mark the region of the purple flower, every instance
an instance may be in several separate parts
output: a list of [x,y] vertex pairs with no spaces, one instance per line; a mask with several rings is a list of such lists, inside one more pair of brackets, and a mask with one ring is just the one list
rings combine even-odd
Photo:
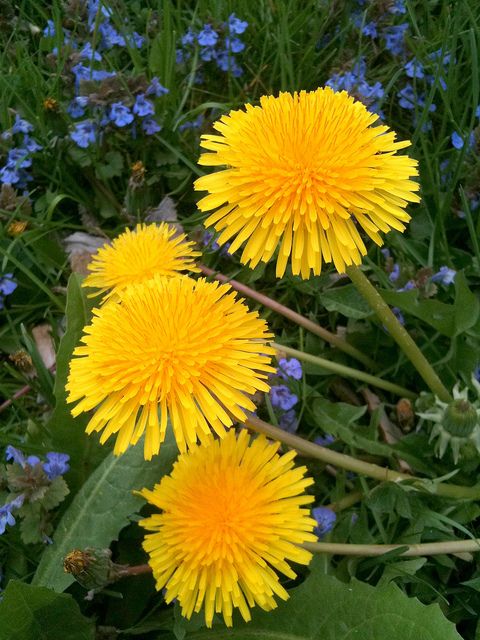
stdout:
[[211,61],[215,59],[217,55],[215,49],[212,47],[207,46],[209,47],[203,47],[200,51],[199,55],[200,55],[201,60],[207,62]]
[[52,452],[46,454],[47,463],[46,461],[43,465],[43,468],[49,479],[53,480],[69,471],[69,463],[70,457],[68,454]]
[[297,359],[293,358],[289,359],[283,358],[279,360],[279,373],[282,378],[286,379],[290,377],[296,380],[300,380],[302,377],[302,365]]
[[77,118],[82,117],[85,113],[85,108],[88,104],[88,97],[84,96],[79,96],[74,98],[71,102],[67,108],[67,113],[73,118]]
[[96,141],[96,128],[94,123],[90,120],[85,120],[75,124],[74,129],[70,134],[70,138],[81,148],[87,148]]
[[142,121],[142,128],[145,134],[148,135],[154,135],[154,134],[159,132],[162,128],[153,118],[146,118],[146,119]]
[[238,35],[242,34],[248,26],[248,22],[243,21],[236,17],[233,12],[228,19],[228,26],[230,33]]
[[408,280],[403,287],[397,289],[397,292],[402,292],[411,290],[416,288],[416,285],[414,281],[412,280]]
[[245,46],[245,44],[238,38],[234,38],[226,37],[225,40],[225,44],[226,48],[231,50],[230,51],[233,53],[238,53],[244,50]]
[[386,48],[394,55],[399,55],[403,53],[404,49],[404,40],[405,34],[409,26],[407,22],[402,24],[388,27],[381,32],[384,39]]
[[272,406],[276,408],[279,408],[284,411],[288,411],[293,408],[298,401],[298,397],[290,391],[288,387],[284,385],[279,385],[277,386],[272,386],[270,390],[270,398]]
[[155,111],[154,106],[152,102],[146,98],[144,94],[139,94],[136,98],[133,108],[133,112],[137,115],[141,117],[149,116],[154,115]]
[[23,148],[30,153],[34,153],[43,149],[43,147],[34,140],[34,139],[27,135],[24,135],[23,144]]
[[392,282],[396,282],[398,279],[400,275],[400,267],[398,263],[394,263],[391,273],[389,275],[389,280]]
[[424,70],[423,66],[420,61],[415,58],[413,58],[404,65],[404,69],[408,77],[413,78],[417,78],[419,79],[424,78]]
[[314,439],[314,443],[320,446],[324,446],[324,447],[328,446],[334,442],[335,441],[335,437],[333,435],[329,434],[325,434],[324,436],[318,436]]
[[296,433],[298,426],[298,421],[295,410],[291,409],[280,416],[279,421],[279,427],[285,431],[289,433]]
[[6,165],[0,171],[0,181],[4,184],[9,184],[13,185],[19,183],[21,180],[21,172],[14,167]]
[[125,38],[120,34],[117,31],[110,23],[106,22],[102,22],[99,27],[99,31],[102,37],[102,44],[105,48],[110,49],[114,46],[118,46],[123,47],[126,45]]
[[87,42],[84,46],[80,51],[79,54],[80,59],[86,59],[90,61],[94,60],[97,61],[101,61],[102,57],[100,53],[94,51],[90,42]]
[[115,125],[119,127],[123,127],[129,124],[133,121],[134,117],[129,108],[120,102],[112,103],[109,114],[110,119]]
[[442,285],[448,286],[454,283],[455,278],[456,274],[456,271],[445,266],[441,266],[438,272],[431,276],[431,281],[437,283],[444,284]]
[[22,452],[11,445],[8,445],[5,450],[5,457],[6,461],[11,461],[11,460],[15,463],[19,464],[20,466],[24,467],[25,463],[25,459]]
[[312,514],[317,523],[317,527],[315,529],[315,533],[321,538],[331,531],[335,524],[337,518],[336,513],[327,507],[320,506],[312,509]]
[[200,46],[204,47],[211,46],[215,46],[218,39],[218,35],[212,28],[210,24],[205,24],[203,28],[199,33],[197,37],[197,40]]
[[380,249],[380,251],[385,258],[386,259],[390,258],[390,251],[387,247],[383,247],[385,248]]
[[24,119],[22,119],[17,113],[15,116],[15,121],[12,127],[12,133],[28,133],[33,131],[33,125]]
[[363,26],[362,30],[362,34],[369,37],[374,38],[376,38],[378,34],[376,22],[372,21]]
[[165,88],[159,81],[158,77],[153,77],[146,91],[146,96],[153,95],[156,97],[160,97],[165,94],[169,93],[169,89]]

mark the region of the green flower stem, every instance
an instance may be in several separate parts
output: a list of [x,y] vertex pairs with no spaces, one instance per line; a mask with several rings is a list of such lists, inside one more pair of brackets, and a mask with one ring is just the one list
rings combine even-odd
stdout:
[[399,482],[406,481],[417,490],[439,496],[457,499],[467,499],[476,500],[480,499],[480,485],[470,487],[443,483],[432,479],[417,477],[354,458],[348,455],[321,446],[278,428],[253,416],[249,416],[244,425],[257,433],[262,433],[291,447],[303,455],[320,460],[325,463],[381,481]]
[[317,365],[327,370],[342,376],[353,378],[403,397],[411,399],[415,399],[416,395],[407,389],[378,377],[350,367],[310,354],[282,345],[274,343],[270,345],[278,351],[301,360]]
[[325,329],[316,323],[301,315],[263,294],[259,293],[245,285],[205,266],[200,264],[199,267],[204,275],[210,276],[223,283],[227,283],[231,285],[233,289],[254,300],[306,329],[360,362],[371,369],[377,368],[374,361],[339,336]]
[[301,546],[314,553],[328,553],[333,555],[356,556],[379,556],[397,550],[403,550],[400,554],[403,557],[413,557],[446,554],[453,554],[469,552],[480,552],[480,539],[473,539],[471,540],[461,540],[437,542],[433,543],[405,544],[347,544],[323,542],[313,543],[305,543]]
[[359,268],[355,266],[350,266],[345,270],[352,282],[360,293],[365,299],[394,339],[415,367],[432,392],[441,400],[448,403],[452,401],[452,397],[439,378],[433,368],[404,327],[400,323],[374,286]]
[[345,496],[337,501],[330,504],[324,505],[333,511],[338,512],[347,509],[354,504],[361,501],[364,495],[361,491],[356,491],[345,495]]

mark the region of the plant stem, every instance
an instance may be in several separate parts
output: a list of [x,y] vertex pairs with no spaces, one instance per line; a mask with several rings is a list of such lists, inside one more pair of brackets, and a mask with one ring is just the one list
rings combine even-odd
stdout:
[[375,362],[341,337],[327,330],[316,323],[303,316],[263,294],[259,293],[247,286],[222,274],[217,272],[210,268],[200,264],[199,267],[204,275],[211,276],[220,282],[230,284],[235,290],[267,307],[316,335],[345,353],[356,359],[369,368],[373,369],[377,368]]
[[365,299],[394,339],[412,363],[433,393],[441,400],[448,403],[452,401],[451,395],[445,387],[431,365],[425,357],[407,331],[400,323],[374,286],[359,268],[355,266],[348,266],[346,271],[352,282],[360,293]]
[[473,539],[471,540],[463,540],[447,541],[431,543],[407,544],[374,544],[370,545],[366,544],[347,544],[323,542],[313,543],[305,543],[301,546],[314,553],[327,553],[336,555],[353,556],[379,556],[397,550],[404,549],[399,555],[406,557],[412,557],[432,555],[464,553],[465,552],[476,552],[480,551],[480,539]]
[[152,569],[149,564],[143,564],[141,565],[137,565],[133,566],[127,565],[128,566],[123,566],[116,571],[116,579],[118,579],[129,576],[145,574],[146,573],[151,573]]
[[415,399],[416,395],[407,389],[378,377],[350,367],[310,354],[276,343],[271,343],[271,346],[277,350],[298,359],[315,364],[336,374],[356,379],[374,386],[391,392],[405,398]]
[[382,482],[397,482],[406,481],[417,490],[439,496],[457,499],[467,499],[476,500],[480,499],[480,486],[463,486],[443,483],[433,479],[416,477],[411,475],[357,459],[353,457],[321,446],[269,424],[253,416],[249,416],[244,425],[256,432],[265,434],[271,438],[284,443],[302,454],[322,461],[340,468],[373,478]]

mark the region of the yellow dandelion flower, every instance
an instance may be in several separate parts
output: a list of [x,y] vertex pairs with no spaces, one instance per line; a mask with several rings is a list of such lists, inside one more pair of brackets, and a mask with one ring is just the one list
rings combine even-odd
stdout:
[[304,506],[314,500],[313,496],[305,495],[304,491],[314,480],[304,477],[306,467],[293,468],[294,451],[281,456],[277,454],[279,443],[269,443],[263,435],[250,442],[250,437],[245,430],[237,438],[231,430],[222,440],[213,440],[206,446],[197,446],[179,457],[170,475],[162,478],[152,491],[145,489],[140,494],[162,511],[140,521],[140,525],[153,533],[146,536],[144,544],[158,589],[166,587],[166,602],[178,599],[183,615],[189,618],[204,607],[206,624],[211,628],[214,612],[221,613],[227,625],[231,627],[233,608],[238,608],[245,621],[250,620],[250,607],[257,605],[266,610],[276,608],[275,595],[286,601],[288,594],[279,581],[277,571],[290,578],[297,577],[287,562],[308,564],[312,554],[299,546],[305,542],[318,540],[312,532],[316,524]]
[[130,444],[135,444],[145,431],[145,458],[149,459],[158,452],[164,438],[169,416],[180,451],[210,436],[212,428],[221,437],[232,423],[232,416],[239,421],[245,420],[244,410],[255,411],[255,406],[249,396],[258,391],[268,391],[267,374],[275,371],[270,364],[274,350],[265,343],[272,337],[265,322],[231,292],[230,286],[180,276],[173,278],[157,277],[129,287],[122,295],[121,301],[112,301],[95,310],[92,323],[86,327],[81,346],[74,350],[67,386],[69,402],[80,401],[72,410],[73,416],[96,409],[87,427],[87,433],[103,430],[101,443],[116,433],[115,454],[123,453]]
[[151,278],[156,274],[168,276],[176,275],[182,271],[200,272],[194,262],[194,258],[200,256],[201,252],[193,250],[194,242],[187,242],[185,234],[177,234],[176,228],[165,223],[158,224],[138,224],[133,231],[128,229],[114,240],[97,251],[89,265],[90,273],[84,281],[83,286],[101,289],[101,293],[111,290],[107,297],[121,293],[129,284],[142,282]]
[[232,111],[215,123],[214,128],[222,135],[204,135],[200,145],[211,152],[200,155],[199,164],[227,167],[220,171],[197,179],[194,188],[210,192],[197,203],[200,211],[214,211],[204,223],[222,232],[217,242],[222,245],[234,237],[229,251],[233,253],[246,241],[240,261],[254,268],[260,261],[268,262],[279,246],[276,268],[277,277],[283,276],[290,255],[292,272],[305,278],[321,272],[322,261],[334,263],[337,270],[342,273],[347,265],[358,264],[367,251],[359,232],[361,228],[378,246],[384,242],[378,232],[387,232],[392,228],[402,231],[410,218],[404,209],[408,202],[418,202],[418,184],[410,179],[417,174],[416,161],[406,156],[395,155],[398,150],[411,145],[408,141],[396,142],[394,132],[384,125],[370,126],[379,118],[345,92],[337,93],[328,87],[313,91],[262,97],[260,106],[246,105],[245,110]]

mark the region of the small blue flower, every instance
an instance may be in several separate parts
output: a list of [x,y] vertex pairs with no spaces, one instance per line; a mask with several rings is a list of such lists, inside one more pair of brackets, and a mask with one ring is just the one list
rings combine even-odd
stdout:
[[328,446],[334,442],[335,441],[335,437],[333,435],[329,434],[325,434],[324,436],[318,436],[314,439],[314,443],[320,446],[324,446],[324,447]]
[[248,22],[243,21],[236,17],[233,12],[228,19],[228,27],[231,34],[241,35],[245,31],[248,26]]
[[199,54],[202,61],[208,62],[211,61],[215,59],[217,55],[215,49],[212,47],[208,46],[201,49]]
[[[200,128],[203,124],[204,118],[203,114],[199,114],[195,120],[191,121],[187,121],[180,125],[179,125],[178,129],[182,132],[188,129]],[[225,248],[230,243],[226,243],[222,246]]]
[[279,408],[284,411],[288,411],[294,407],[294,405],[298,403],[298,397],[290,391],[288,387],[284,385],[280,385],[276,386],[272,386],[270,390],[270,398],[272,406],[276,408]]
[[401,311],[398,307],[392,307],[392,311],[395,316],[400,324],[402,325],[406,324],[405,323],[404,317]]
[[24,467],[25,463],[25,459],[22,452],[11,445],[8,445],[5,450],[5,457],[6,461],[12,461],[20,465],[20,466]]
[[431,276],[431,281],[437,283],[444,284],[442,285],[448,286],[454,283],[456,272],[455,270],[451,269],[446,266],[441,266],[438,272]]
[[95,81],[99,81],[100,82],[106,79],[117,76],[115,71],[98,70],[92,69],[91,74],[91,79]]
[[133,121],[134,117],[129,108],[120,102],[112,103],[109,114],[110,119],[116,126],[121,127],[127,126],[129,124]]
[[219,36],[212,28],[210,24],[205,24],[203,28],[199,33],[197,37],[197,40],[200,46],[205,47],[211,46],[215,46]]
[[90,31],[93,31],[97,19],[97,15],[100,10],[100,15],[108,19],[112,16],[112,10],[105,6],[101,0],[88,0],[87,5],[87,18]]
[[29,157],[27,149],[18,148],[14,148],[9,151],[7,158],[7,166],[18,168],[27,168],[31,167],[32,163],[32,159]]
[[33,131],[33,125],[24,119],[22,119],[17,113],[15,116],[15,121],[12,127],[12,133],[28,133]]
[[333,529],[337,518],[336,513],[327,507],[320,506],[312,509],[312,514],[317,523],[317,527],[315,528],[315,532],[319,538],[323,537]]
[[476,109],[475,112],[475,116],[478,118],[480,118],[480,104],[479,104]]
[[380,249],[380,251],[385,258],[386,259],[390,258],[391,254],[390,255],[390,251],[387,247],[383,247],[385,248]]
[[27,135],[24,135],[23,144],[23,148],[30,153],[34,153],[43,149],[43,147],[39,144],[34,139]]
[[413,58],[403,66],[407,76],[411,78],[417,78],[419,79],[424,78],[424,69],[422,63],[415,58]]
[[404,49],[404,42],[405,34],[409,27],[408,23],[405,23],[388,27],[381,32],[385,42],[385,47],[394,55],[399,55],[403,53]]
[[146,119],[142,121],[142,128],[145,134],[148,135],[153,135],[158,132],[161,131],[162,127],[152,118],[146,118]]
[[295,358],[288,359],[284,358],[279,360],[279,375],[285,379],[289,377],[299,381],[302,377],[302,366],[300,362]]
[[455,131],[455,132],[452,133],[451,138],[452,145],[457,149],[462,149],[464,145],[464,141],[462,137],[459,133]]
[[102,22],[99,27],[99,31],[102,37],[102,44],[105,48],[110,49],[116,46],[124,47],[126,45],[125,38],[120,34],[117,31],[111,24],[107,22]]
[[153,103],[145,97],[145,94],[139,94],[136,98],[133,108],[133,112],[137,115],[141,117],[149,116],[154,115],[155,111]]
[[94,51],[90,42],[87,42],[84,46],[79,53],[79,59],[86,59],[90,61],[94,60],[97,61],[101,61],[102,57],[100,53]]
[[70,459],[70,455],[62,453],[50,452],[46,454],[47,463],[46,461],[43,465],[43,468],[49,479],[53,480],[57,477],[61,476],[68,472],[70,467],[68,463]]
[[245,46],[245,44],[238,38],[233,37],[235,38],[226,37],[225,40],[225,44],[226,48],[230,50],[233,53],[238,53],[244,50]]
[[392,282],[396,282],[398,279],[400,275],[400,267],[398,263],[394,263],[391,273],[389,275],[389,280]]
[[0,182],[4,184],[8,184],[13,185],[19,183],[21,180],[21,172],[14,167],[6,165],[0,171]]
[[401,14],[405,14],[407,10],[405,6],[405,0],[394,0],[394,1],[393,5],[389,7],[388,11],[392,14],[397,15]]
[[87,148],[91,145],[95,143],[96,139],[96,128],[94,123],[90,120],[85,120],[75,124],[74,129],[70,134],[70,138],[81,148]]
[[85,109],[88,104],[88,97],[84,96],[78,96],[72,100],[67,108],[67,113],[73,118],[77,118],[82,117],[85,113]]
[[411,280],[410,280],[406,282],[406,284],[402,287],[397,289],[397,292],[403,292],[411,290],[416,288],[416,284],[415,281]]
[[377,24],[373,21],[371,21],[363,26],[362,30],[362,34],[369,37],[374,38],[376,38],[378,34],[377,28]]
[[49,19],[48,21],[47,19],[47,24],[43,31],[43,36],[46,37],[54,37],[56,32],[55,27],[55,25],[53,21]]
[[16,525],[16,521],[14,517],[9,508],[10,504],[0,507],[0,535],[4,535],[7,525],[12,526]]
[[135,31],[132,34],[127,36],[126,40],[128,44],[130,47],[140,49],[144,45],[145,39],[144,37],[139,34]]
[[187,46],[192,45],[194,44],[196,35],[195,34],[190,27],[185,34],[181,37],[181,42],[182,46]]
[[285,431],[289,433],[296,433],[298,428],[299,424],[295,410],[291,409],[280,416],[279,421],[279,427]]
[[165,88],[159,81],[158,77],[154,76],[146,90],[146,96],[154,95],[156,97],[161,97],[161,96],[169,93],[169,89]]

